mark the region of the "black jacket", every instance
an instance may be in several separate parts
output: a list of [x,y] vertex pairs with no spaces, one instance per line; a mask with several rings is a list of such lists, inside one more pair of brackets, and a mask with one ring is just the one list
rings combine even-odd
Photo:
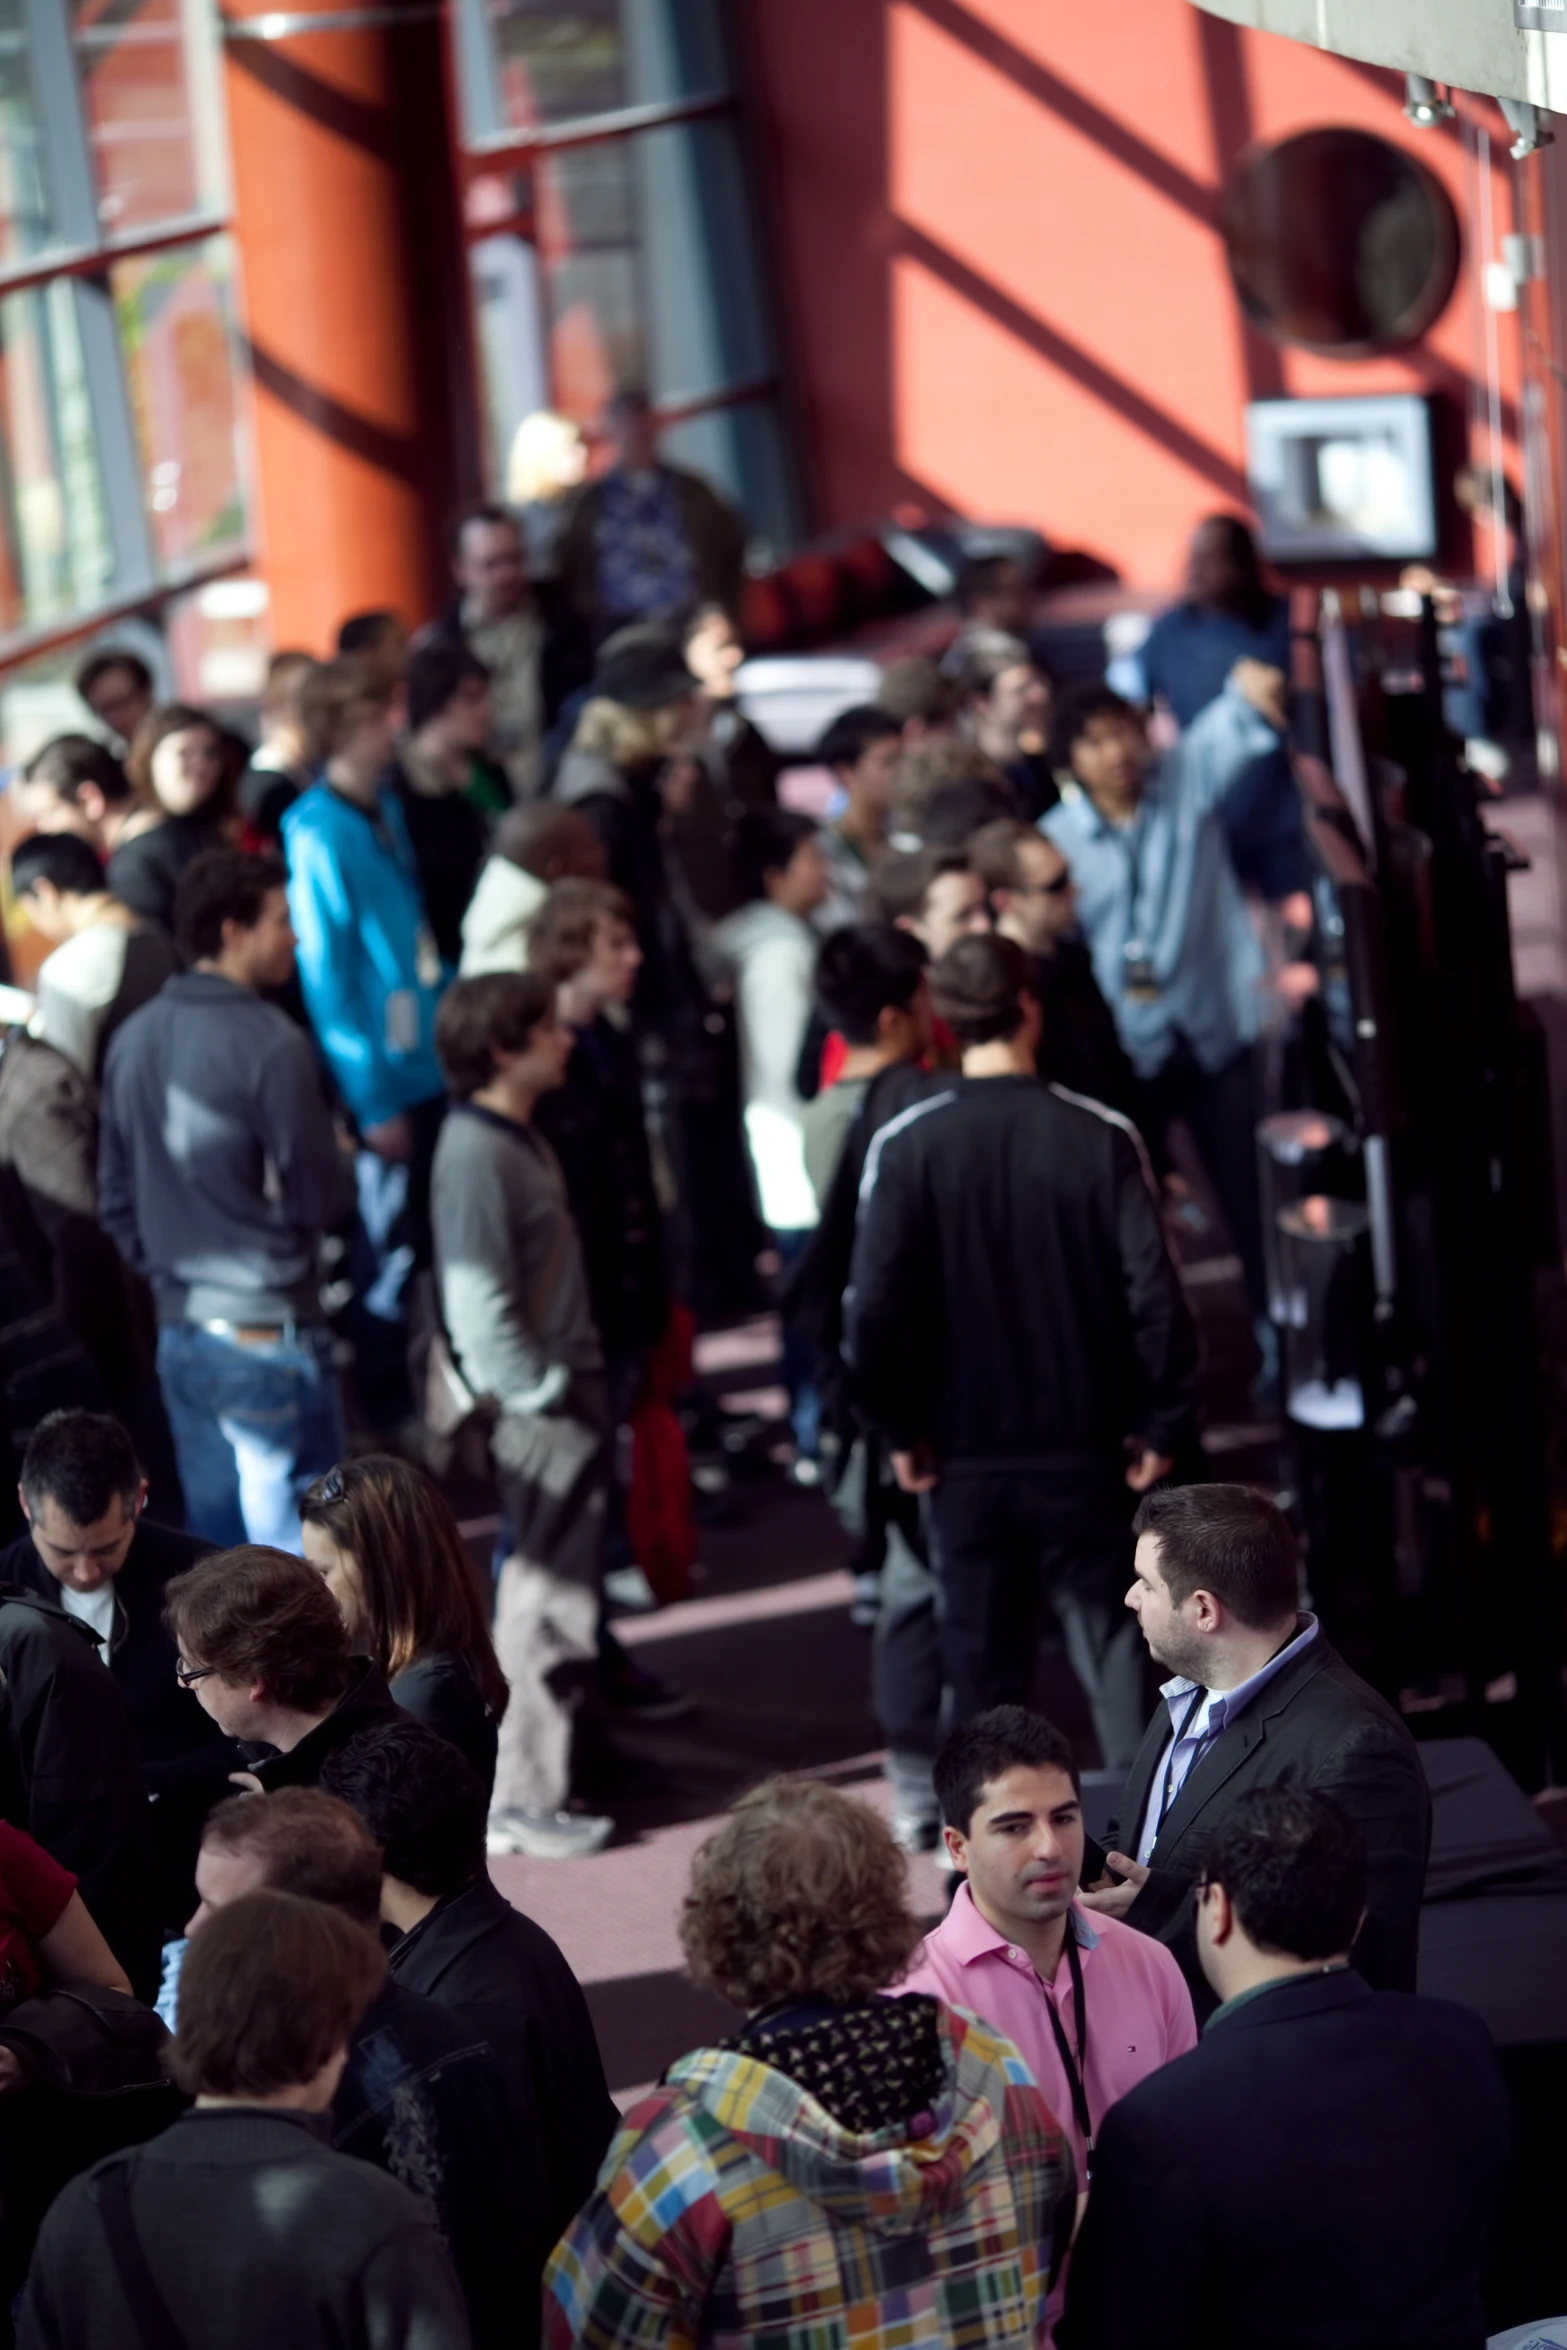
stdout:
[[335,1708],[286,1754],[266,1745],[244,1745],[245,1766],[258,1778],[265,1793],[286,1786],[316,1786],[326,1759],[372,1723],[396,1718],[399,1709],[378,1666],[365,1657],[353,1659],[353,1679]]
[[1087,946],[1077,939],[1062,940],[1052,955],[1031,957],[1033,981],[1044,1019],[1036,1059],[1037,1072],[1042,1079],[1109,1106],[1137,1124],[1144,1113],[1140,1088],[1094,974]]
[[142,2000],[155,2000],[160,1978],[161,1910],[150,1813],[132,1716],[124,1694],[104,1667],[94,1633],[47,1600],[15,1584],[0,1586],[0,1816],[31,1834],[56,1861],[76,1875],[82,1898]]
[[332,2112],[332,2143],[342,2152],[375,2164],[415,2195],[435,2222],[463,2288],[476,2350],[512,2350],[521,2334],[521,2312],[535,2288],[519,2241],[532,2216],[526,2206],[524,2145],[486,2038],[467,2019],[394,1981],[388,1981],[355,2031]]
[[[111,1676],[124,1692],[133,1723],[146,1788],[152,1799],[152,1829],[158,1852],[161,1923],[168,1929],[182,1928],[194,1905],[193,1872],[201,1825],[214,1803],[233,1792],[228,1775],[244,1767],[240,1750],[176,1681],[177,1650],[161,1619],[167,1582],[213,1551],[209,1541],[142,1519],[114,1585],[115,1613],[105,1653]],[[62,1606],[59,1585],[41,1560],[29,1533],[0,1551],[0,1581],[25,1587],[56,1607]]]
[[536,2242],[538,2266],[590,2193],[619,2117],[608,2091],[592,2020],[581,1988],[554,1940],[485,1880],[446,1900],[391,1949],[391,1965],[395,1980],[456,2010],[488,2039],[511,2094],[519,2129],[528,2133],[542,2160],[543,2225]]
[[[1369,1862],[1368,1915],[1353,1955],[1359,1972],[1376,1988],[1415,1989],[1420,1910],[1431,1831],[1431,1798],[1417,1747],[1400,1717],[1319,1635],[1198,1758],[1166,1816],[1150,1857],[1150,1875],[1128,1911],[1128,1923],[1162,1940],[1179,1960],[1201,2019],[1215,2004],[1197,1960],[1192,1896],[1212,1833],[1240,1795],[1291,1781],[1329,1794],[1356,1820],[1366,1841]],[[1110,1828],[1110,1844],[1125,1853],[1136,1853],[1154,1773],[1172,1734],[1167,1706],[1160,1704],[1127,1779],[1119,1820]]]
[[498,1746],[498,1726],[469,1667],[461,1657],[447,1654],[424,1655],[393,1677],[388,1689],[396,1705],[445,1739],[463,1755],[489,1795],[493,1788]]
[[168,818],[119,846],[107,862],[106,885],[118,899],[142,917],[171,931],[175,895],[186,867],[203,851],[228,845],[222,826],[199,815]]
[[1443,2001],[1372,1992],[1353,1971],[1308,1975],[1261,1992],[1211,2026],[1196,2049],[1150,2075],[1109,2111],[1099,2130],[1087,2216],[1069,2268],[1061,2350],[1482,2350],[1486,2328],[1481,2294],[1509,2138],[1509,2102],[1484,2025],[1467,2010]]
[[1124,1121],[1023,1076],[950,1081],[880,1130],[867,1155],[845,1320],[846,1349],[860,1406],[898,1450],[928,1443],[942,1472],[1114,1457],[1129,1435],[1173,1453],[1192,1412],[1197,1363],[1196,1334],[1168,1246],[1146,1156]]
[[213,2108],[189,2112],[151,2144],[101,2164],[66,2188],[44,2221],[17,2333],[26,2350],[148,2350],[167,2335],[137,2325],[109,2248],[101,2206],[101,2184],[110,2169],[130,2170],[130,2217],[153,2280],[189,2350],[339,2350],[348,2343],[382,2350],[464,2350],[469,2338],[461,2291],[429,2217],[407,2190],[368,2165],[332,2151],[314,2117],[275,2110]]
[[608,1358],[622,1357],[652,1345],[664,1331],[669,1310],[661,1211],[655,1187],[643,1113],[639,1067],[632,1037],[601,1016],[578,1034],[563,1086],[540,1101],[535,1121],[560,1160],[571,1207],[580,1235],[595,1321]]

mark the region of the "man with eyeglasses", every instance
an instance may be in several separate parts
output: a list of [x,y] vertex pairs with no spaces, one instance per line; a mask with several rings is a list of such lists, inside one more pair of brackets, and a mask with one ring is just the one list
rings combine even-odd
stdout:
[[985,884],[998,935],[1015,941],[1030,958],[1033,987],[1041,1008],[1041,1031],[1035,1059],[1038,1074],[1047,1082],[1104,1103],[1141,1125],[1141,1102],[1138,1084],[1094,974],[1090,953],[1077,928],[1077,901],[1071,871],[1059,848],[1030,825],[1006,819],[983,826],[966,845],[969,862]]

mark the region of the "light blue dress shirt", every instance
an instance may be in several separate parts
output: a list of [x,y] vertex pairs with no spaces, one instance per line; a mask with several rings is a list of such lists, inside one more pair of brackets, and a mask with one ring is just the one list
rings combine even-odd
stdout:
[[1197,1704],[1200,1685],[1180,1675],[1160,1685],[1169,1714],[1173,1736],[1152,1781],[1135,1857],[1146,1865],[1163,1819],[1201,1755],[1283,1669],[1320,1636],[1320,1626],[1315,1616],[1305,1615],[1298,1635],[1247,1680],[1228,1691],[1206,1691]]
[[[1215,1074],[1259,1034],[1264,954],[1235,874],[1218,811],[1258,758],[1277,748],[1279,736],[1231,683],[1151,770],[1136,817],[1123,827],[1107,820],[1080,786],[1071,786],[1038,826],[1068,861],[1077,894],[1078,921],[1090,951],[1095,976],[1138,1076],[1151,1079],[1165,1066],[1183,1037],[1203,1070]],[[1125,947],[1133,937],[1146,946],[1158,989],[1150,1001],[1134,1001],[1125,992]]]

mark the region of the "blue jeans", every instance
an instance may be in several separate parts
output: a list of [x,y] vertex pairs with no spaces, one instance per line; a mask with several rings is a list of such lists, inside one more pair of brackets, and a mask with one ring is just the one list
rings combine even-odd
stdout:
[[306,1486],[342,1458],[345,1440],[337,1378],[330,1361],[330,1335],[325,1329],[301,1328],[268,1343],[244,1344],[189,1323],[165,1323],[159,1328],[157,1361],[160,1385],[171,1426],[190,1530],[226,1549],[248,1541],[299,1554],[301,1547],[298,1500]]

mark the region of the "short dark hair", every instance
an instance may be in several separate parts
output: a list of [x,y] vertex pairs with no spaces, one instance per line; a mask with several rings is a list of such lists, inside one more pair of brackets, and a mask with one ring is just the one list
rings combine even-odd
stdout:
[[338,657],[374,657],[378,652],[391,629],[401,629],[400,615],[389,609],[376,609],[350,615],[341,623],[337,633],[335,651]]
[[1096,718],[1112,717],[1130,720],[1141,726],[1143,716],[1133,704],[1103,681],[1081,685],[1063,698],[1055,712],[1050,756],[1052,767],[1059,771],[1070,770],[1073,747]]
[[1018,817],[1021,808],[1017,794],[999,768],[990,774],[976,773],[941,784],[926,799],[919,816],[919,833],[925,847],[964,848],[975,833],[997,822]]
[[525,1050],[533,1030],[551,1013],[554,1001],[553,983],[539,971],[487,973],[456,981],[447,990],[438,1009],[435,1038],[437,1052],[449,1090],[458,1100],[468,1100],[494,1077],[496,1052]]
[[455,557],[461,554],[463,536],[469,527],[478,524],[489,526],[505,526],[515,531],[520,539],[524,538],[523,528],[516,514],[503,505],[490,501],[476,501],[461,509],[452,520],[449,543],[451,554]]
[[438,635],[411,650],[404,667],[408,730],[413,734],[444,711],[464,684],[473,680],[489,685],[491,672],[485,663],[460,639]]
[[12,891],[20,899],[40,880],[66,895],[93,896],[106,888],[103,863],[89,841],[74,833],[31,834],[18,843],[11,854]]
[[461,1891],[484,1874],[487,1791],[462,1754],[446,1740],[411,1716],[370,1724],[325,1760],[320,1786],[356,1812],[381,1850],[384,1872],[425,1895],[441,1898]]
[[1202,1883],[1223,1886],[1249,1939],[1261,1950],[1308,1960],[1332,1958],[1348,1951],[1357,1937],[1367,1895],[1367,1854],[1360,1828],[1336,1801],[1312,1788],[1287,1783],[1248,1792],[1222,1813],[1203,1852]]
[[53,738],[36,752],[23,769],[24,781],[48,785],[61,800],[77,803],[83,784],[94,783],[106,802],[120,806],[131,797],[131,786],[121,762],[104,744],[83,735],[68,733]]
[[327,1904],[374,1932],[379,1930],[382,1868],[381,1849],[361,1813],[321,1787],[287,1787],[264,1795],[240,1794],[219,1802],[206,1818],[200,1842],[226,1852],[252,1854],[262,1864],[266,1888]]
[[1018,890],[1024,886],[1025,878],[1018,853],[1026,842],[1042,838],[1035,828],[1014,816],[990,822],[978,829],[967,842],[967,855],[991,893],[1000,889]]
[[746,810],[735,829],[734,854],[737,877],[749,901],[765,897],[767,877],[785,870],[801,847],[816,836],[818,827],[810,817],[784,808],[764,807]]
[[1231,1483],[1213,1483],[1159,1489],[1143,1498],[1133,1522],[1133,1533],[1159,1539],[1159,1572],[1178,1607],[1197,1589],[1209,1591],[1247,1629],[1270,1631],[1298,1610],[1300,1594],[1299,1556],[1295,1536],[1281,1509],[1252,1487]]
[[601,876],[607,865],[603,847],[590,819],[578,808],[549,800],[535,800],[510,809],[500,818],[491,842],[491,853],[542,880],[550,880],[549,866],[554,862],[585,876],[590,867],[580,861],[585,850],[594,870]]
[[841,926],[825,939],[818,954],[814,982],[815,1001],[824,1017],[851,1045],[866,1045],[876,1041],[880,1013],[887,1009],[908,1009],[925,974],[929,959],[923,943],[911,933],[888,924],[858,923]]
[[203,851],[186,866],[176,886],[171,923],[180,952],[192,963],[215,957],[222,952],[224,924],[231,921],[245,929],[253,929],[260,920],[268,896],[287,887],[288,873],[282,858],[225,848]]
[[1069,1776],[1075,1793],[1081,1792],[1080,1769],[1070,1739],[1046,1717],[1014,1704],[992,1708],[955,1728],[942,1743],[934,1763],[934,1784],[944,1823],[966,1836],[985,1786],[1013,1767],[1059,1768]]
[[257,2100],[307,2086],[351,2036],[387,1978],[387,1958],[372,1934],[331,1907],[282,1891],[256,1890],[217,1910],[191,1940],[180,1973],[178,2030],[171,2058],[177,2078],[188,2094]]
[[115,1417],[80,1409],[64,1409],[47,1414],[32,1430],[23,1456],[19,1480],[30,1514],[35,1515],[43,1504],[52,1500],[74,1527],[91,1526],[103,1517],[116,1497],[133,1504],[144,1475],[129,1433]]
[[91,691],[113,669],[123,669],[130,675],[139,691],[150,693],[155,685],[151,669],[139,655],[129,649],[110,645],[94,650],[78,667],[73,681],[76,692],[83,702],[88,702]]
[[813,756],[822,765],[835,768],[856,766],[867,746],[876,741],[901,738],[901,723],[888,712],[874,705],[855,705],[840,713],[830,722],[816,744]]
[[636,909],[626,893],[606,882],[566,876],[553,884],[527,929],[528,964],[556,986],[574,976],[591,957],[598,928],[606,921],[621,922],[636,931]]
[[958,938],[931,968],[933,1005],[962,1048],[1013,1037],[1024,1020],[1022,996],[1033,987],[1032,967],[1025,951],[1015,942],[996,933],[975,933]]
[[390,708],[396,689],[396,679],[368,652],[317,663],[301,680],[299,705],[308,758],[313,762],[328,761],[343,748],[365,716]]
[[351,1649],[341,1612],[321,1575],[303,1559],[269,1547],[248,1544],[209,1557],[170,1581],[164,1592],[163,1624],[187,1662],[214,1669],[231,1680],[265,1679],[277,1704],[305,1711],[331,1707],[344,1693],[350,1681]]
[[930,889],[942,875],[971,871],[967,857],[961,849],[934,847],[888,852],[872,868],[864,899],[865,916],[894,923],[901,919],[919,919],[923,914]]

